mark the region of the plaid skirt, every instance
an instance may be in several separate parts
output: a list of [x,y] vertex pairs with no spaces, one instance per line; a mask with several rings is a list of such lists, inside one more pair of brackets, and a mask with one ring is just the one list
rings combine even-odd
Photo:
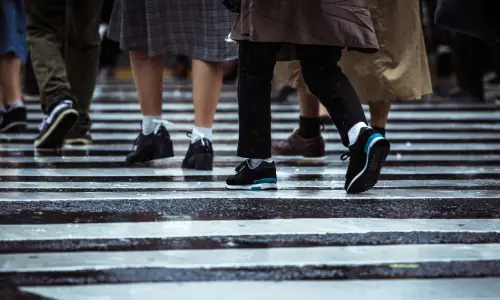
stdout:
[[225,38],[229,33],[236,18],[236,14],[229,12],[224,6],[220,0],[117,0],[114,5],[107,37],[118,42],[123,50],[147,50],[150,57],[165,54],[186,55],[193,59],[215,62],[236,59],[238,53],[237,44],[226,42]]

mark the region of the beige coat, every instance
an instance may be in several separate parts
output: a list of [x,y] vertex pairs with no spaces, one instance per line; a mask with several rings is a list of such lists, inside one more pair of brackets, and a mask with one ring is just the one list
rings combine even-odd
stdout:
[[242,5],[241,12],[238,16],[229,38],[236,40],[248,40],[256,42],[278,42],[296,44],[331,45],[351,48],[366,52],[377,52],[378,46],[366,0],[241,0]]
[[[368,103],[378,101],[400,101],[421,99],[423,95],[432,93],[432,86],[429,71],[425,45],[420,18],[419,0],[369,0],[369,6],[379,43],[380,51],[374,54],[366,54],[349,51],[345,52],[340,63],[343,70],[353,85],[362,103]],[[289,84],[294,87],[301,87],[305,86],[301,75],[299,62],[279,62],[276,67],[276,78]]]

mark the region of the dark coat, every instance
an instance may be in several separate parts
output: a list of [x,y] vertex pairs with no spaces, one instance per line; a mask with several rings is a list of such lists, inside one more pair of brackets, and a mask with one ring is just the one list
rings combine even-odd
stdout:
[[234,40],[248,40],[256,42],[278,42],[294,44],[339,46],[367,52],[378,52],[378,43],[366,0],[241,0],[241,10],[233,27],[230,38]]
[[500,0],[440,0],[435,14],[435,23],[449,30],[459,32],[479,38],[489,44],[500,42]]

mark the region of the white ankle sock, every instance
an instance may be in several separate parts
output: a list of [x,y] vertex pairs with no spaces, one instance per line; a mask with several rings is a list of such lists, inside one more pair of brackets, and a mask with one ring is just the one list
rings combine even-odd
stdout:
[[205,138],[209,140],[210,141],[212,141],[212,128],[206,128],[195,126],[194,125],[191,136],[191,143],[193,143],[200,139]]
[[362,122],[358,122],[349,129],[348,134],[349,142],[349,146],[351,146],[356,143],[359,133],[362,128],[368,127],[366,123]]
[[148,135],[154,132],[155,128],[158,125],[154,123],[153,120],[161,120],[161,115],[157,115],[159,116],[143,116],[142,121],[142,132],[144,135]]
[[263,161],[267,162],[268,163],[272,163],[274,160],[272,158],[269,158],[265,159],[250,159],[250,168],[253,169],[257,168],[262,162]]
[[10,103],[12,104],[9,104],[9,109],[17,108],[19,107],[23,107],[25,106],[23,102],[21,100],[17,100]]

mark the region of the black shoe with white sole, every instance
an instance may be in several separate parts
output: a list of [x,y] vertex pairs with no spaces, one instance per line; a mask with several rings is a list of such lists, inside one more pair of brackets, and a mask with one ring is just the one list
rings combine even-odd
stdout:
[[73,129],[78,120],[78,114],[77,110],[73,108],[73,100],[63,100],[53,108],[48,117],[44,119],[39,128],[40,132],[39,136],[35,140],[35,148],[40,149],[56,149],[62,146],[65,138],[69,132]]
[[83,146],[87,145],[91,145],[93,141],[91,136],[89,132],[87,132],[76,130],[71,130],[66,136],[64,140],[64,144],[66,145]]
[[355,144],[349,147],[350,152],[342,155],[341,159],[344,160],[350,158],[349,166],[346,175],[345,189],[347,193],[354,194],[364,192],[375,186],[378,181],[382,167],[390,151],[390,143],[384,138],[382,134],[369,127],[362,128]]
[[144,135],[141,130],[141,132],[135,141],[133,150],[126,156],[126,163],[142,163],[153,160],[171,157],[175,156],[174,155],[173,144],[168,131],[164,126],[158,126],[155,131],[148,135]]
[[236,174],[228,177],[226,181],[226,185],[227,189],[236,190],[273,190],[277,189],[277,179],[275,163],[274,162],[270,163],[263,161],[256,168],[252,169],[250,166],[250,161],[248,158],[236,168]]
[[23,106],[19,106],[15,107],[8,107],[3,111],[0,112],[0,133],[18,133],[26,131],[27,126],[27,109]]
[[211,141],[205,138],[201,138],[190,144],[188,150],[184,159],[182,163],[182,168],[188,169],[203,170],[213,170],[213,165],[214,153]]

